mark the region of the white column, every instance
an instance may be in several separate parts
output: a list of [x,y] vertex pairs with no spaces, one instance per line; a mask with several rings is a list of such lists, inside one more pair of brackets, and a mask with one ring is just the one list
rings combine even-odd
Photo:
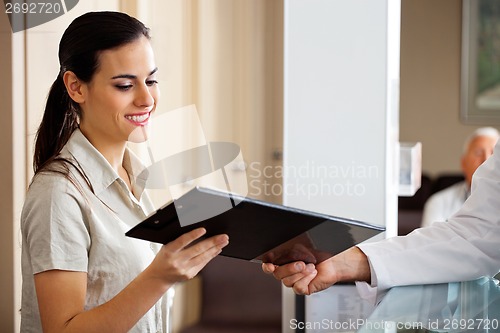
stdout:
[[[285,173],[283,183],[284,201],[286,205],[386,226],[386,236],[397,235],[397,208],[399,101],[399,42],[400,0],[285,0],[284,87],[284,162]],[[292,332],[289,321],[293,315],[292,307],[288,300],[284,305],[283,332]],[[332,301],[326,293],[324,297],[307,298],[305,308],[311,308],[311,302],[319,302],[331,307]],[[305,317],[314,318],[307,312]]]

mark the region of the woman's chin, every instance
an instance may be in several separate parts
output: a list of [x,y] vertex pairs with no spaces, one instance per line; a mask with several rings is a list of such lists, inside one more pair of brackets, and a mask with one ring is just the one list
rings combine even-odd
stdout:
[[147,141],[150,136],[150,129],[149,125],[144,125],[146,126],[139,126],[137,127],[129,134],[128,141],[134,143],[141,143]]

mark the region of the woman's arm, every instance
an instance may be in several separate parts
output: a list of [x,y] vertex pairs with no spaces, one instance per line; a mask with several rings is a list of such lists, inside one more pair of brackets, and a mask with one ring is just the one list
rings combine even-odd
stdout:
[[125,288],[111,300],[91,310],[84,311],[87,281],[87,274],[83,272],[56,270],[46,271],[35,275],[35,284],[43,330],[47,333],[58,332],[83,332],[87,333],[98,332],[128,332],[146,312],[158,301],[171,286],[177,282],[192,278],[212,259],[220,253],[222,248],[228,244],[228,237],[224,235],[215,236],[189,246],[194,241],[204,235],[206,231],[200,228],[180,236],[177,240],[163,246],[151,264]]

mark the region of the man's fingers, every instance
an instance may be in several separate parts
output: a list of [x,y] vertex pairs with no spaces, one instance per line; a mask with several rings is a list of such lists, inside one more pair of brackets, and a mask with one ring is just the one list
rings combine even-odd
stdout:
[[315,270],[309,274],[305,276],[301,279],[294,283],[292,287],[295,293],[299,295],[310,295],[311,293],[310,286],[311,282],[317,275],[317,270]]
[[275,270],[276,266],[274,264],[270,263],[262,263],[262,269],[264,273],[269,274],[273,274]]
[[314,275],[310,280],[315,276],[316,272],[316,270],[313,264],[309,264],[305,266],[305,268],[300,272],[295,274],[289,275],[281,279],[282,283],[286,286],[288,287],[292,287],[299,281],[301,281],[308,277],[312,274],[314,274]]
[[306,268],[306,264],[303,262],[293,262],[295,263],[291,263],[284,265],[280,266],[276,266],[274,271],[273,273],[274,277],[278,280],[282,280],[287,277],[295,274],[300,273]]

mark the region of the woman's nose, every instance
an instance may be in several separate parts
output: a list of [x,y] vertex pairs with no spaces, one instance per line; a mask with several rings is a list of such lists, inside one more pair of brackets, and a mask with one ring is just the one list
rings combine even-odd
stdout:
[[145,84],[140,86],[140,89],[137,90],[137,93],[135,98],[135,102],[138,107],[149,107],[155,104],[155,100],[150,90],[150,87]]

